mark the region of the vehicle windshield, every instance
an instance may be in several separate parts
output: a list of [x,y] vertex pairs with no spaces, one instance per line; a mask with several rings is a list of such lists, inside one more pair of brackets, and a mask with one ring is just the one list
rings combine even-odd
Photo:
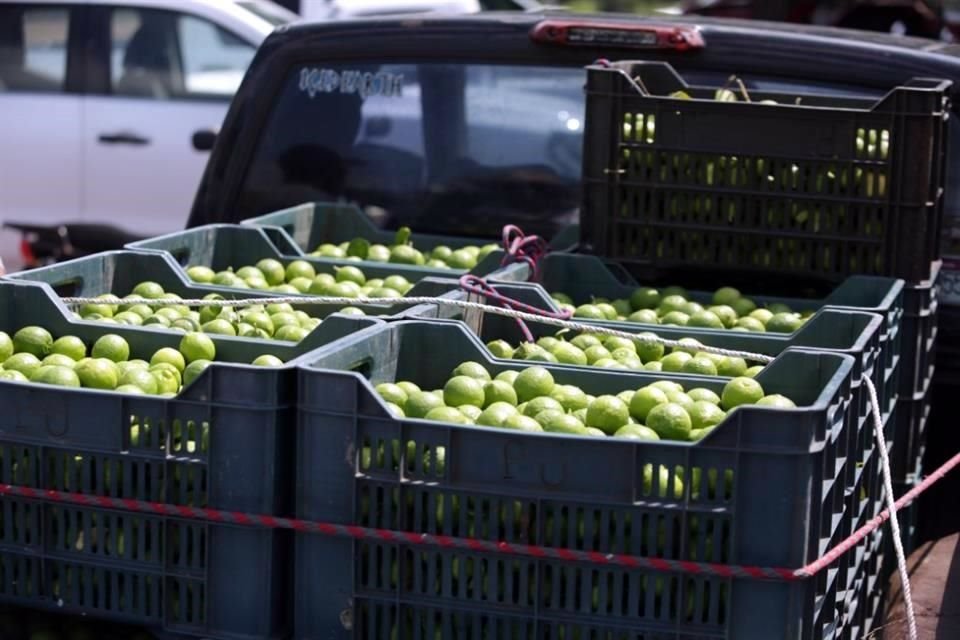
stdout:
[[287,11],[278,6],[260,2],[251,2],[236,2],[237,6],[251,13],[264,20],[275,27],[290,23],[299,17],[297,15]]
[[338,199],[359,203],[382,226],[390,228],[407,225],[424,232],[487,236],[507,223],[517,224],[530,233],[550,233],[574,220],[580,202],[581,144],[584,104],[583,69],[466,64],[407,64],[368,66],[354,64],[295,67],[279,93],[245,180],[246,192],[238,205],[250,216],[304,201]]

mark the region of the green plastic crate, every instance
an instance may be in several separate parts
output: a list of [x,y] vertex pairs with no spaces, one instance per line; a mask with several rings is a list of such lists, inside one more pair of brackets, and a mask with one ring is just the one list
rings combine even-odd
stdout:
[[[792,396],[802,408],[784,411],[753,407],[739,409],[698,444],[652,443],[525,433],[394,418],[372,388],[375,383],[407,378],[427,389],[440,387],[458,362],[476,359],[492,373],[522,369],[525,364],[491,360],[476,337],[456,323],[398,322],[363,331],[326,348],[309,366],[301,367],[297,452],[297,516],[312,520],[440,534],[663,557],[793,567],[811,561],[844,537],[857,510],[842,485],[849,461],[839,455],[858,421],[850,419],[849,386],[853,362],[849,356],[796,350],[759,375],[766,390]],[[571,565],[547,559],[494,557],[461,549],[343,540],[303,534],[296,541],[296,637],[352,638],[424,637],[450,639],[467,637],[520,638],[619,637],[821,638],[847,623],[841,610],[852,568],[844,562],[808,581],[792,584]],[[550,367],[558,383],[576,384],[591,394],[614,393],[648,384],[656,375]],[[643,486],[644,466],[666,472],[667,487]],[[701,468],[696,481],[680,485],[670,471]],[[689,379],[690,383],[720,389],[723,380]],[[352,631],[343,628],[343,617],[350,618]],[[406,457],[411,441],[417,456]]]
[[[218,360],[173,399],[0,380],[0,483],[105,496],[269,514],[288,514],[292,508],[292,459],[296,410],[296,357],[310,352],[307,348],[340,338],[371,321],[335,316],[312,335],[315,344],[286,348],[281,344],[261,345],[215,338]],[[231,640],[285,637],[289,629],[290,534],[279,530],[254,530],[145,514],[129,514],[102,508],[42,502],[7,497],[0,504],[0,603],[121,621],[182,635]],[[0,329],[10,334],[26,325],[43,325],[55,336],[76,335],[89,344],[108,332],[124,336],[131,348],[131,357],[148,358],[157,348],[178,346],[181,337],[167,333],[70,321],[44,285],[5,281],[0,284]],[[256,367],[246,364],[265,352],[291,359],[283,368]]]

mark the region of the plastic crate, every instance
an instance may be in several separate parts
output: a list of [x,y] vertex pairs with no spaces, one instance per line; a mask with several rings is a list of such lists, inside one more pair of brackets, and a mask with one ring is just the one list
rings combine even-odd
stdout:
[[[293,478],[290,470],[296,413],[296,358],[278,369],[246,365],[264,352],[284,357],[292,350],[215,338],[218,360],[174,399],[5,381],[0,382],[0,483],[140,500],[270,514],[288,514],[292,508]],[[220,639],[284,638],[289,630],[290,537],[287,531],[250,529],[143,514],[128,514],[107,509],[5,498],[0,503],[0,602],[133,623],[181,635]],[[181,337],[161,332],[139,331],[120,325],[107,328],[65,319],[46,288],[32,284],[0,282],[0,330],[10,333],[26,325],[40,324],[57,336],[74,334],[90,344],[106,332],[122,335],[131,346],[131,357],[149,358],[157,348],[178,346]],[[369,324],[369,320],[335,317],[311,335],[321,345]],[[305,339],[297,348],[300,355],[308,353]]]
[[[110,293],[120,296],[129,294],[137,284],[147,280],[160,284],[166,292],[176,294],[183,298],[201,298],[210,293],[216,293],[227,299],[242,299],[252,297],[270,297],[283,294],[218,286],[199,285],[191,282],[170,256],[159,252],[137,251],[112,251],[8,275],[4,279],[38,283],[50,286],[52,297],[87,297]],[[372,321],[374,317],[383,318],[437,317],[438,311],[434,305],[413,306],[400,302],[392,305],[363,305],[367,320]],[[441,296],[461,289],[457,280],[427,277],[418,281],[409,292],[410,296]],[[326,318],[339,311],[343,305],[305,303],[294,307],[315,317]],[[268,345],[285,343],[276,341],[224,336],[223,339],[259,342]],[[137,328],[149,331],[171,331],[155,325]],[[69,312],[66,307],[61,307],[64,314]]]
[[925,448],[928,422],[931,414],[931,390],[910,399],[899,398],[895,409],[895,433],[894,438],[895,446],[890,458],[891,471],[894,482],[903,483],[911,482],[913,476],[920,467],[920,457]]
[[[828,309],[875,313],[883,318],[880,337],[880,349],[883,377],[876,380],[878,393],[892,405],[900,385],[899,373],[902,345],[905,288],[902,280],[874,276],[851,276],[821,299],[802,299],[767,296],[748,296],[760,306],[782,303],[798,311],[817,309],[820,314]],[[577,304],[587,303],[597,296],[612,299],[627,298],[639,284],[617,264],[600,260],[594,256],[570,254],[549,254],[538,264],[537,281],[548,293],[566,293]],[[664,330],[665,326],[626,322],[610,322],[583,320],[587,323],[635,332]],[[528,265],[509,265],[487,278],[492,281],[498,280],[502,274],[513,281],[531,279],[533,275]],[[684,333],[699,340],[703,336],[729,336],[736,333],[724,330],[689,327],[683,327]],[[689,291],[690,300],[706,304],[712,300],[712,292]],[[796,332],[792,334],[776,334],[786,338],[798,336]],[[888,405],[884,410],[885,414],[891,410]]]
[[[323,243],[339,244],[358,238],[365,238],[371,242],[389,246],[394,244],[396,232],[379,228],[358,206],[348,204],[311,202],[246,220],[240,224],[277,228],[288,237],[283,246],[293,246],[297,250],[295,255],[306,256]],[[415,228],[410,239],[416,247],[424,252],[443,245],[453,249],[490,243],[501,244],[501,237],[485,239],[480,238],[449,236],[417,233]],[[579,240],[579,228],[576,224],[566,227],[549,242],[552,250],[565,250],[573,248]],[[498,250],[497,255],[502,259],[503,253]],[[455,273],[463,270],[448,270]]]
[[[253,265],[263,258],[273,258],[286,265],[295,260],[304,260],[313,265],[317,273],[332,273],[336,266],[349,265],[358,266],[367,277],[384,278],[391,275],[401,275],[413,283],[426,276],[450,277],[453,272],[449,269],[434,269],[402,264],[323,259],[303,256],[295,243],[281,228],[247,225],[212,224],[128,244],[125,248],[135,250],[158,251],[169,254],[180,266],[205,265],[217,271],[231,267],[236,268],[247,265]],[[503,256],[489,255],[469,273],[484,275],[499,268]]]
[[903,360],[900,382],[900,395],[910,398],[928,390],[934,375],[937,337],[938,332],[941,262],[931,263],[927,278],[923,282],[916,284],[908,284],[904,289],[903,350]]
[[[297,452],[297,515],[304,518],[395,529],[645,555],[793,567],[812,560],[842,539],[855,511],[841,481],[850,462],[838,455],[856,422],[850,419],[849,384],[854,361],[845,355],[796,351],[759,375],[766,389],[794,397],[804,409],[781,411],[753,408],[738,410],[698,444],[649,443],[531,434],[393,418],[373,389],[373,383],[407,378],[427,389],[442,386],[452,368],[465,359],[483,362],[491,373],[525,368],[523,363],[490,361],[476,338],[456,323],[396,322],[360,333],[329,347],[301,371]],[[513,638],[618,637],[825,638],[839,619],[849,568],[845,562],[807,582],[788,584],[572,565],[546,559],[493,557],[461,549],[353,541],[301,535],[296,544],[296,638],[338,638]],[[596,394],[637,388],[660,376],[552,368],[555,379]],[[653,470],[702,469],[696,480],[680,487],[673,475],[665,491],[642,484],[644,466]],[[724,382],[696,380],[696,384],[719,389]],[[384,457],[363,455],[383,448]],[[412,441],[416,456],[405,456]],[[403,443],[394,455],[391,442]]]
[[[891,276],[917,282],[928,276],[928,264],[939,257],[947,144],[950,80],[916,79],[893,89],[879,100],[830,96],[751,92],[750,101],[715,101],[715,89],[687,85],[668,63],[650,61],[588,66],[584,159],[585,196],[581,219],[583,251],[630,263],[637,269],[697,272],[706,268],[740,273],[745,278],[782,282],[789,279],[838,283],[851,274]],[[669,97],[683,90],[691,99]]]

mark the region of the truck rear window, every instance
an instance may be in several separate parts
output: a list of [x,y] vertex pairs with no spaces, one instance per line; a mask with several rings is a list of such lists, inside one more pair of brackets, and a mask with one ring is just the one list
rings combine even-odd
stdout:
[[397,64],[370,66],[346,63],[297,66],[285,81],[249,166],[240,205],[246,217],[309,200],[341,200],[359,203],[381,227],[390,228],[406,225],[423,232],[494,237],[505,223],[518,224],[529,232],[548,234],[575,220],[580,201],[584,69],[571,67],[533,67],[480,64]]

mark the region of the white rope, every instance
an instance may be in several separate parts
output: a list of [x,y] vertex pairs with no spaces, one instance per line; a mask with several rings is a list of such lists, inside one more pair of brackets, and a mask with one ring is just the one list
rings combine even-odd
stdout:
[[[476,302],[438,297],[376,298],[364,297],[287,296],[278,297],[235,299],[150,299],[131,297],[122,299],[118,298],[64,297],[61,301],[70,306],[89,304],[120,304],[129,305],[142,304],[150,306],[226,307],[262,305],[287,303],[300,305],[323,304],[361,305],[436,304],[476,310],[531,322],[535,322],[577,331],[624,338],[645,343],[661,344],[667,347],[687,349],[695,347],[705,352],[767,364],[774,360],[772,356],[666,339],[653,335],[646,335],[568,320],[563,320]],[[910,640],[918,640],[910,583],[895,505],[892,480],[876,390],[872,380],[864,374],[863,380],[868,391],[875,435],[879,451],[887,504],[889,508],[891,530],[899,575],[901,580]]]

